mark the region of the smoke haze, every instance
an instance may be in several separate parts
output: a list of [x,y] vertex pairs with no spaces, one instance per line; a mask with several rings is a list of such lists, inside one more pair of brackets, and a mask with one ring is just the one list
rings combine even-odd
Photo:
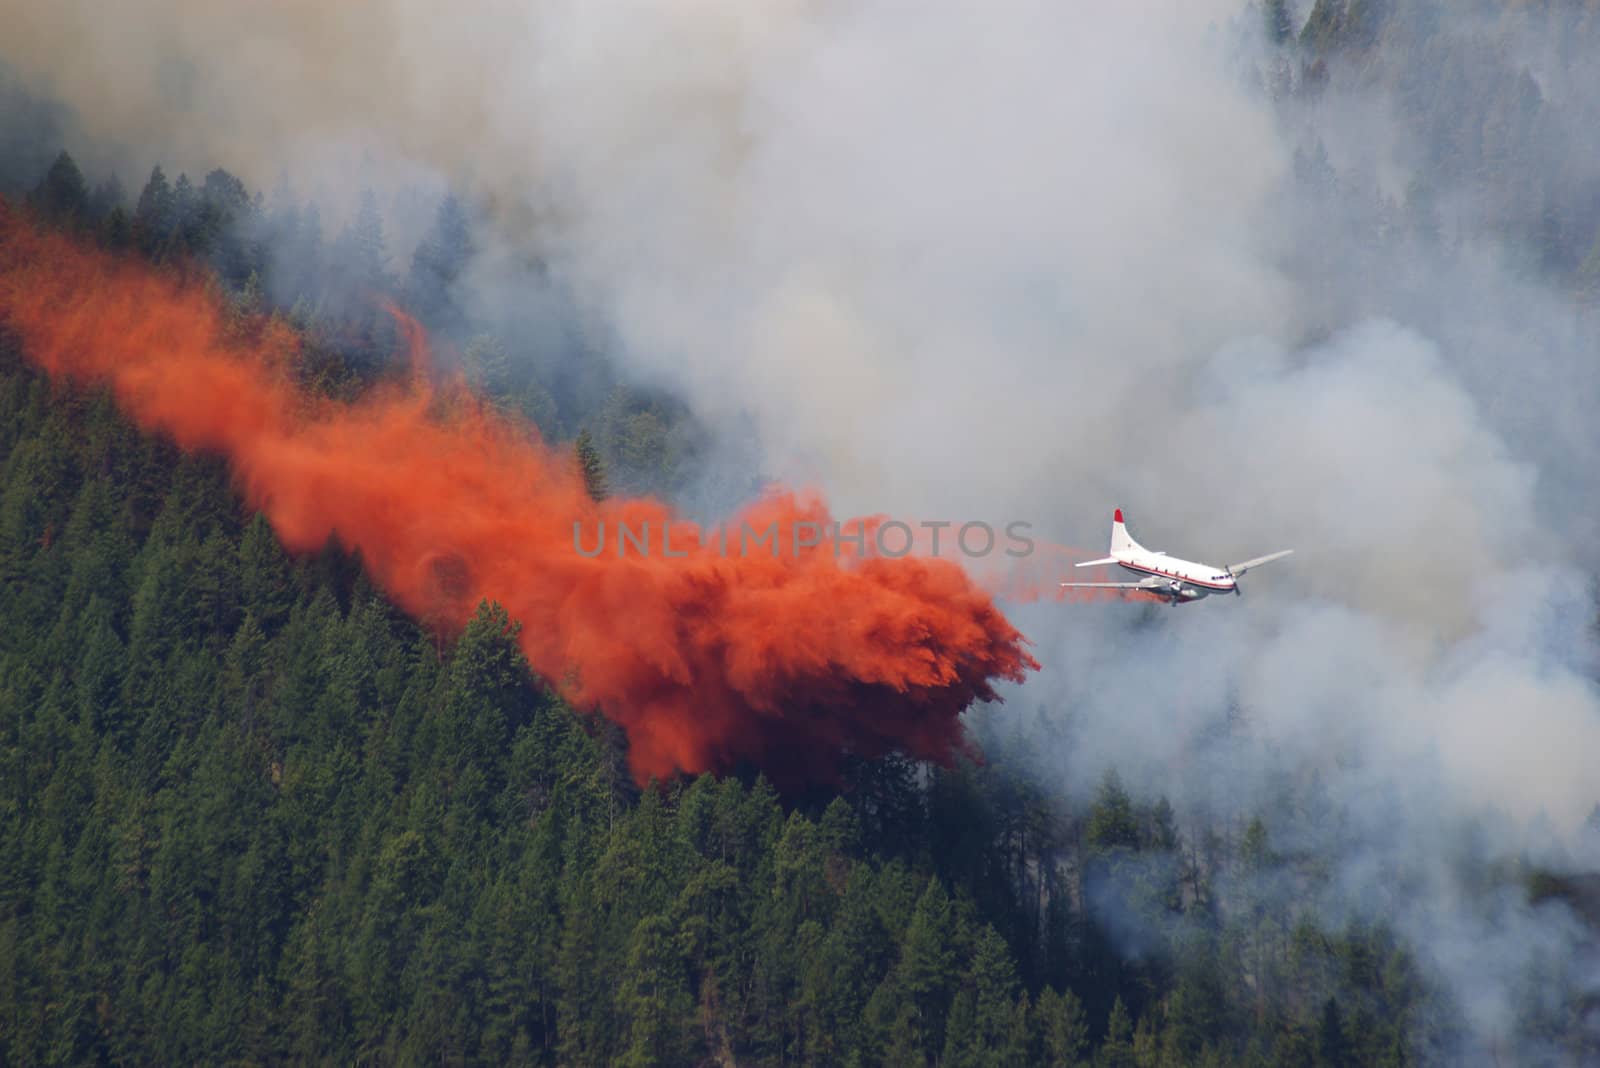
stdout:
[[[606,327],[634,379],[679,391],[713,428],[755,425],[765,473],[823,486],[841,510],[1029,520],[1056,541],[1098,547],[1118,504],[1145,545],[1223,563],[1293,545],[1297,555],[1245,579],[1246,597],[1147,618],[1141,606],[1034,605],[1015,613],[1046,669],[984,722],[1002,746],[1015,708],[1072,710],[1070,745],[1033,757],[1066,794],[1083,795],[1112,763],[1134,787],[1232,816],[1262,810],[1283,774],[1318,774],[1333,823],[1284,814],[1273,834],[1315,840],[1338,864],[1320,907],[1330,916],[1388,908],[1468,1009],[1477,1052],[1504,1041],[1519,974],[1535,952],[1572,945],[1574,921],[1562,910],[1473,895],[1459,873],[1530,854],[1559,869],[1583,862],[1580,825],[1595,807],[1600,718],[1591,647],[1595,434],[1587,408],[1600,383],[1569,301],[1517,271],[1513,251],[1451,220],[1483,209],[1465,193],[1443,192],[1446,240],[1377,242],[1352,197],[1312,195],[1298,173],[1313,128],[1339,181],[1401,199],[1419,167],[1381,87],[1341,88],[1315,107],[1275,108],[1255,75],[1273,64],[1243,2],[910,4],[901,0],[482,4],[466,15],[424,3],[220,5],[165,2],[110,12],[79,2],[29,12],[0,47],[5,62],[54,88],[100,136],[261,177],[359,146],[470,188],[498,212],[512,243],[531,241]],[[503,256],[485,255],[465,285],[486,306],[516,301]]]

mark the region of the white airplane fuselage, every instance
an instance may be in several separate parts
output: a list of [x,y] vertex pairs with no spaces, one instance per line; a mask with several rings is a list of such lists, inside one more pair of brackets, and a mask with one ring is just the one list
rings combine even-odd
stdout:
[[1141,551],[1114,554],[1118,566],[1143,578],[1156,578],[1163,582],[1151,590],[1166,599],[1174,601],[1192,601],[1216,594],[1234,593],[1236,581],[1225,569],[1208,564],[1171,557],[1164,554]]

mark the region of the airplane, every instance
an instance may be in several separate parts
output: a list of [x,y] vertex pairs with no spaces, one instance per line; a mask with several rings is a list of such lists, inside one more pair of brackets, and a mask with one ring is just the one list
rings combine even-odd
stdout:
[[1114,513],[1109,556],[1076,564],[1081,567],[1115,564],[1145,578],[1135,582],[1060,582],[1061,587],[1137,590],[1147,591],[1167,601],[1172,606],[1230,592],[1240,596],[1238,577],[1249,570],[1288,555],[1295,550],[1289,549],[1224,567],[1184,560],[1168,556],[1165,552],[1147,550],[1133,539],[1125,527],[1122,509],[1118,508]]

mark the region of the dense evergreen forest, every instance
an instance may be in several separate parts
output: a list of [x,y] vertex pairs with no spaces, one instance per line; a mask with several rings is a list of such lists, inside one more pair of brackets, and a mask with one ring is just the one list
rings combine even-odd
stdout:
[[[577,715],[532,683],[503,612],[488,604],[458,640],[443,642],[392,610],[336,543],[312,559],[289,560],[262,518],[242,515],[219,464],[140,436],[103,395],[79,396],[54,387],[7,350],[0,378],[0,716],[4,888],[0,896],[0,1027],[7,1063],[420,1060],[565,1063],[970,1064],[1408,1063],[1408,1032],[1436,1012],[1408,954],[1384,929],[1321,930],[1282,898],[1255,891],[1253,873],[1313,874],[1275,853],[1263,822],[1186,841],[1165,801],[1137,802],[1109,775],[1089,811],[1067,812],[1005,766],[930,771],[892,760],[856,767],[841,794],[780,798],[758,775],[635,788],[624,773],[617,733]],[[1112,921],[1096,919],[1087,886],[1109,887],[1171,939],[1129,961]]]
[[[441,635],[396,611],[337,541],[310,559],[285,555],[264,518],[243,512],[221,462],[139,434],[107,396],[52,384],[0,333],[0,1024],[3,1063],[372,1063],[1177,1066],[1222,1064],[1336,1066],[1452,1063],[1466,1008],[1428,980],[1427,953],[1379,922],[1321,919],[1303,904],[1333,876],[1319,856],[1275,840],[1274,825],[1318,806],[1316,784],[1285,785],[1282,809],[1230,822],[1129,793],[1109,767],[1090,805],[1075,807],[1004,758],[941,770],[894,758],[854,764],[838,786],[781,796],[758,772],[636,786],[625,772],[623,736],[603,719],[578,715],[531,677],[504,611],[486,603],[462,635]],[[452,286],[474,251],[473,212],[448,196],[409,262],[397,269],[372,195],[330,241],[316,208],[283,188],[266,197],[220,168],[195,181],[156,169],[133,196],[114,177],[95,182],[62,150],[26,187],[26,208],[53,225],[173,271],[210,271],[240,315],[282,315],[307,339],[301,374],[313,388],[350,398],[391,372],[397,340],[374,295],[400,300],[457,350],[468,380],[560,441],[574,438],[592,491],[672,489],[694,468],[698,438],[692,417],[670,398],[624,387],[593,351],[541,375],[509,339],[478,329]],[[1488,220],[1582,305],[1600,293],[1600,204],[1586,174],[1539,172],[1536,197],[1510,197],[1585,105],[1543,110],[1514,71],[1492,77],[1382,2],[1320,0],[1296,32],[1282,2],[1260,5],[1279,62],[1260,74],[1290,102],[1342,79],[1407,83],[1420,48],[1481,94],[1407,94],[1428,176],[1401,202],[1384,201],[1308,140],[1296,175],[1386,234],[1450,241],[1438,207],[1454,174],[1504,211]],[[1579,1064],[1600,1061],[1588,1003],[1541,996],[1564,988],[1561,963],[1528,978],[1528,1002],[1507,1039]],[[1572,886],[1517,871],[1496,876],[1527,895],[1577,900]]]

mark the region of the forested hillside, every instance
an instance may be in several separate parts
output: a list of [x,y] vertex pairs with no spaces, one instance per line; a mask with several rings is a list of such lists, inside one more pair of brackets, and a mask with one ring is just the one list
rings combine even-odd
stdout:
[[[8,346],[0,379],[0,699],[4,796],[0,813],[0,1030],[8,1063],[420,1060],[562,1063],[972,1064],[1407,1063],[1411,1030],[1445,1027],[1406,952],[1382,929],[1321,930],[1269,882],[1316,878],[1316,858],[1277,857],[1264,822],[1187,839],[1168,804],[1135,802],[1111,776],[1090,811],[1065,811],[1010,767],[921,770],[896,759],[857,767],[841,795],[781,798],[757,776],[634,788],[623,770],[616,732],[575,715],[531,680],[503,612],[487,604],[460,640],[440,641],[391,609],[335,543],[313,559],[287,559],[262,518],[242,515],[219,464],[139,436],[104,395],[75,395],[24,368]],[[1135,916],[1168,933],[1128,955]]]

